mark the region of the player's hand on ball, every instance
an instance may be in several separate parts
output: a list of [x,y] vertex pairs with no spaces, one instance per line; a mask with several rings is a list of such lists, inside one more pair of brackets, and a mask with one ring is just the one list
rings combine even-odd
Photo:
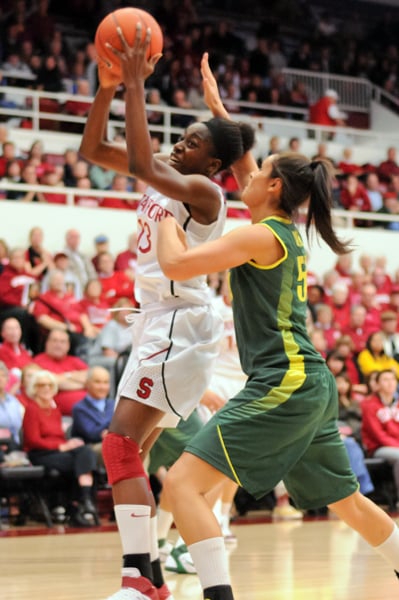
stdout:
[[116,87],[122,83],[121,77],[116,74],[114,70],[110,69],[106,64],[104,60],[100,59],[98,61],[98,74],[99,82],[101,87],[106,88]]

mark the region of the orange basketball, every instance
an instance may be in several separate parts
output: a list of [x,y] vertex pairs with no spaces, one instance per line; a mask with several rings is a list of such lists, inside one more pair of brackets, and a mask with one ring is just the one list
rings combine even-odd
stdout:
[[147,29],[151,28],[151,39],[146,58],[162,52],[163,46],[163,36],[162,31],[157,21],[147,12],[141,9],[130,7],[126,7],[114,11],[108,14],[100,23],[97,29],[95,37],[95,46],[99,62],[108,67],[115,77],[121,77],[120,59],[104,44],[108,43],[116,49],[122,50],[122,43],[117,32],[117,26],[121,28],[128,46],[132,46],[135,39],[137,22],[140,22],[142,26],[142,40],[145,39]]

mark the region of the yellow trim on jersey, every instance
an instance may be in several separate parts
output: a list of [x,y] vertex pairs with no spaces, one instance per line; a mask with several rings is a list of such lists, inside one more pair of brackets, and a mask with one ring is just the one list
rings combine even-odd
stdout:
[[219,440],[222,446],[225,456],[225,457],[232,472],[237,483],[240,487],[243,487],[241,482],[233,466],[226,448],[223,438],[220,426],[218,425],[217,424],[217,429]]
[[[260,265],[252,260],[247,262],[256,268],[263,270],[270,270],[278,266],[285,261],[288,255],[288,251],[285,244],[277,233],[265,222],[261,222],[260,224],[264,226],[272,232],[272,233],[277,239],[280,243],[284,251],[283,257],[274,263],[264,266]],[[272,217],[275,219],[285,222],[290,223],[291,221],[282,218]]]

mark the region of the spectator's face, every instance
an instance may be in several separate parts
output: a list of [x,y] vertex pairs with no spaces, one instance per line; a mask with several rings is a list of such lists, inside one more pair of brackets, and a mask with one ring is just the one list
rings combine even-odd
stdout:
[[87,390],[90,396],[96,399],[102,399],[107,397],[109,393],[110,385],[110,377],[108,371],[99,368],[97,369],[93,369],[90,379],[87,382]]
[[98,263],[100,272],[103,273],[108,274],[112,274],[114,269],[114,262],[112,258],[109,254],[103,254],[100,258]]
[[67,232],[66,239],[66,243],[68,247],[75,251],[78,249],[80,242],[80,235],[78,231],[74,230],[71,230]]
[[10,254],[10,264],[15,270],[20,271],[24,271],[25,261],[25,255],[23,250],[16,250]]
[[377,391],[384,395],[390,396],[394,396],[397,386],[397,380],[395,374],[392,372],[383,372],[379,377],[377,384]]
[[1,333],[3,340],[8,342],[12,344],[16,344],[20,341],[22,333],[20,324],[17,319],[9,318],[4,321],[2,328]]
[[68,334],[58,330],[50,332],[46,342],[45,349],[47,354],[51,357],[57,359],[61,359],[65,357],[68,353],[70,345]]

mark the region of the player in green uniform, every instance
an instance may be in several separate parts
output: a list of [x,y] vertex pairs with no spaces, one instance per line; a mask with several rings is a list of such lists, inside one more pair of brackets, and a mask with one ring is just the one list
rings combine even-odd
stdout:
[[[235,229],[221,238],[194,248],[187,246],[182,228],[171,217],[160,223],[158,254],[161,267],[171,280],[187,279],[208,272],[231,268],[231,283],[237,342],[243,369],[248,376],[245,387],[217,413],[192,441],[169,472],[164,485],[164,490],[172,506],[176,524],[192,555],[207,600],[233,600],[224,545],[219,526],[204,498],[204,494],[227,477],[236,481],[256,497],[262,496],[283,479],[290,495],[299,508],[315,508],[326,505],[356,531],[385,558],[395,571],[399,572],[399,529],[386,513],[361,494],[337,428],[338,403],[335,382],[324,361],[312,346],[306,331],[306,266],[303,242],[293,220],[299,207],[308,205],[306,230],[314,229],[335,253],[342,254],[350,248],[336,237],[331,221],[331,170],[325,161],[310,161],[302,155],[291,153],[267,157],[260,170],[248,156],[235,166],[234,172],[251,215],[252,224]],[[208,102],[214,113],[226,115],[205,56],[202,66]]]

